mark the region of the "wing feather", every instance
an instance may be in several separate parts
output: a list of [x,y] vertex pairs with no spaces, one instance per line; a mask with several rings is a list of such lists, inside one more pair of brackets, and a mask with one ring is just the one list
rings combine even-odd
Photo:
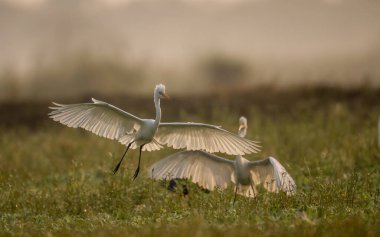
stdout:
[[[159,150],[163,147],[160,144],[153,140],[153,141],[149,143],[144,145],[143,150],[144,152],[145,150],[150,152],[151,151]],[[136,147],[136,148],[138,147],[134,144]]]
[[143,120],[114,106],[104,102],[92,98],[93,103],[71,104],[66,105],[62,104],[54,103],[54,107],[49,108],[53,110],[49,113],[49,117],[56,121],[61,123],[69,127],[77,128],[79,127],[92,132],[97,135],[111,139],[119,139],[124,135],[130,133],[134,130],[138,130],[141,126]]
[[260,147],[257,142],[240,137],[219,127],[211,125],[198,123],[160,123],[157,133],[155,135],[155,139],[161,144],[178,149],[186,148],[188,150],[202,150],[213,153],[214,152],[219,152],[234,155],[241,155],[245,154],[256,153],[260,151]]
[[249,166],[252,179],[255,185],[263,184],[264,188],[271,192],[275,192],[284,191],[288,195],[293,195],[296,190],[296,186],[294,180],[286,170],[276,159],[272,157],[268,157],[267,159],[257,161],[253,161],[249,162]]
[[206,189],[213,190],[217,187],[225,189],[231,181],[234,171],[234,162],[202,151],[182,151],[169,156],[155,163],[150,167],[149,172],[150,177],[157,180],[180,179],[192,179],[193,182]]

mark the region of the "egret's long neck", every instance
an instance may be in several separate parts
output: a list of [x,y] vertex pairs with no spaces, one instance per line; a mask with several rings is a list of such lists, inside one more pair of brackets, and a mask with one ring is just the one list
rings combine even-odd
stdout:
[[[243,137],[243,139],[246,135],[247,131],[247,126],[243,126],[245,127],[240,128],[238,132],[239,137]],[[236,160],[237,163],[241,164],[243,160],[241,159],[245,159],[240,155],[237,155],[235,160]]]
[[161,112],[160,103],[160,99],[158,95],[158,94],[155,93],[154,98],[155,109],[156,111],[155,124],[156,128],[159,124],[161,119]]
[[247,126],[244,127],[240,129],[239,129],[238,133],[239,137],[243,137],[243,139],[246,135],[247,131]]

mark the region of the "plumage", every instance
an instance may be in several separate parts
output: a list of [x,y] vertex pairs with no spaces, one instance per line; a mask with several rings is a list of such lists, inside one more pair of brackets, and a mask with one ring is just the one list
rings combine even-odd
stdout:
[[250,161],[248,165],[251,175],[253,181],[255,185],[261,184],[266,189],[271,192],[276,192],[283,191],[290,195],[294,193],[296,188],[295,183],[293,179],[282,165],[276,159],[272,157],[265,158],[267,159],[256,161]]
[[137,130],[141,127],[143,120],[112,105],[92,98],[93,103],[72,104],[68,105],[53,103],[56,107],[48,107],[53,110],[48,116],[54,120],[61,123],[69,127],[75,128],[79,127],[92,132],[99,136],[119,140],[123,135],[131,133],[135,130]]
[[160,144],[164,144],[175,149],[185,148],[188,150],[203,150],[212,153],[219,152],[231,155],[240,155],[260,152],[259,151],[259,147],[257,143],[238,136],[219,127],[212,125],[197,123],[160,123],[157,133],[155,134],[155,138]]
[[[105,102],[94,99],[92,103],[72,104],[67,105],[55,103],[49,115],[53,120],[61,123],[69,127],[78,128],[82,128],[103,137],[116,140],[127,146],[126,154],[129,148],[133,149],[140,148],[140,150],[152,151],[161,149],[164,146],[169,146],[176,149],[185,148],[188,150],[203,150],[209,152],[219,152],[233,155],[254,153],[259,151],[260,146],[256,142],[240,137],[217,126],[199,123],[161,123],[161,116],[160,99],[167,97],[164,85],[158,84],[154,91],[154,102],[156,110],[156,115],[155,119],[142,119]],[[123,156],[114,171],[116,173],[124,157]],[[138,175],[139,167],[137,167],[134,178]],[[140,165],[141,152],[138,160]]]
[[167,157],[155,163],[149,170],[149,176],[154,179],[160,180],[183,179],[190,179],[195,183],[206,189],[213,190],[218,187],[218,188],[225,189],[233,177],[234,169],[233,161],[219,157],[215,155],[201,151],[182,151]]
[[[283,166],[273,157],[269,157],[265,159],[257,161],[250,161],[238,155],[234,161],[230,160],[202,151],[182,151],[169,156],[153,164],[148,171],[148,175],[152,178],[158,180],[183,179],[189,179],[193,182],[206,189],[211,190],[218,188],[222,190],[226,188],[230,182],[237,184],[237,193],[245,196],[252,197],[256,197],[256,185],[262,184],[269,192],[276,192],[283,191],[290,195],[294,193],[296,187],[294,181]],[[245,118],[240,120],[239,135],[245,136],[247,128],[247,123]]]

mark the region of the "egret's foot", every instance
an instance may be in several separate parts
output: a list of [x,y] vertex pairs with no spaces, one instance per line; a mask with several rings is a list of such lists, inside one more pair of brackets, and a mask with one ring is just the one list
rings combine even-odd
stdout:
[[139,165],[135,171],[133,178],[134,181],[137,177],[139,173],[139,168],[140,170]]

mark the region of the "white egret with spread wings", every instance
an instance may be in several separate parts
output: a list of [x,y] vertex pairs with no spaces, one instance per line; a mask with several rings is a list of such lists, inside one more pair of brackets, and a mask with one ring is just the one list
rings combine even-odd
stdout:
[[82,128],[92,132],[97,135],[111,139],[116,139],[127,147],[121,159],[114,169],[115,174],[118,170],[129,148],[134,149],[139,147],[140,151],[138,165],[134,175],[134,180],[137,176],[140,168],[141,150],[153,151],[161,149],[164,145],[178,149],[185,148],[188,150],[204,150],[208,152],[220,152],[235,155],[240,155],[259,152],[259,146],[257,142],[242,138],[217,126],[199,123],[185,123],[181,122],[171,123],[161,123],[161,114],[160,99],[168,97],[165,92],[165,86],[159,83],[154,90],[154,102],[156,111],[156,115],[155,119],[142,119],[105,102],[94,99],[92,99],[93,103],[70,104],[66,105],[62,104],[54,103],[54,107],[49,108],[53,110],[49,115],[53,120],[74,128]]
[[[256,185],[262,184],[268,191],[273,192],[284,191],[288,195],[292,195],[295,191],[296,186],[292,178],[281,164],[274,157],[269,157],[266,159],[255,161],[250,161],[238,155],[234,161],[230,160],[202,151],[182,151],[169,156],[153,164],[148,171],[150,177],[157,180],[178,179],[190,179],[205,189],[212,190],[216,188],[225,189],[231,181],[236,184],[234,202],[237,194],[252,197],[256,197]],[[247,129],[247,121],[245,117],[240,118],[239,136],[245,137]]]

